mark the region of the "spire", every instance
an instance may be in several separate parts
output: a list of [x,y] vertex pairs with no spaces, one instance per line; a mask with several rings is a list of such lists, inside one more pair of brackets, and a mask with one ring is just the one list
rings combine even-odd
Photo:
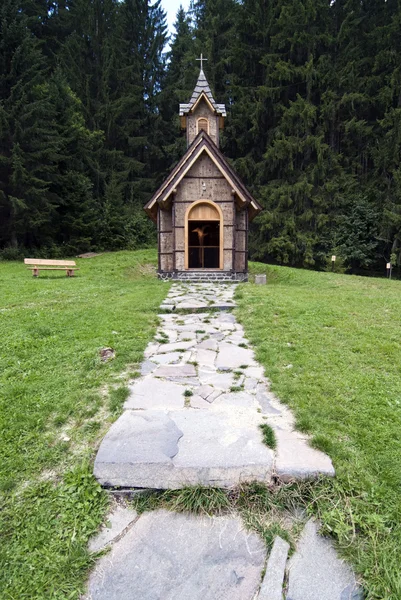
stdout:
[[213,97],[213,95],[205,75],[202,67],[201,67],[197,82],[191,98],[189,104],[193,106],[201,94],[203,92],[207,97],[215,109],[216,107],[216,103]]
[[217,104],[214,98],[210,87],[203,70],[203,62],[208,60],[201,55],[200,59],[195,59],[201,62],[201,66],[199,76],[190,100],[188,104],[180,104],[180,116],[184,116],[191,110],[198,100],[202,93],[204,94],[218,115],[225,117],[226,115],[225,104]]

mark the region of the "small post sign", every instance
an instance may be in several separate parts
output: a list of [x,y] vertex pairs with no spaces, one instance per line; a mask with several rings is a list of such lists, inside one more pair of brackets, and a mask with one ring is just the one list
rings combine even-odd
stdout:
[[391,261],[390,263],[389,261],[386,265],[387,274],[387,278],[391,279],[392,269]]
[[335,262],[336,260],[336,255],[332,255],[331,259],[332,263],[332,271],[334,271]]

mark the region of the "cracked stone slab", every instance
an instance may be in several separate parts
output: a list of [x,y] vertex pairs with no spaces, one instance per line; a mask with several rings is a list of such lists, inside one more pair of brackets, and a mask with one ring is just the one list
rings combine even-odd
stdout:
[[116,543],[109,554],[101,558],[89,579],[88,590],[84,600],[253,600],[258,589],[266,555],[264,544],[257,534],[246,531],[238,516],[202,517],[159,510],[143,515],[120,541]]
[[185,387],[176,383],[155,378],[143,378],[145,379],[135,381],[130,387],[130,394],[124,405],[124,409],[155,409],[176,408],[183,408],[185,403],[184,393]]
[[318,525],[311,519],[306,525],[303,531],[295,553],[289,561],[289,582],[287,600],[362,600],[363,596],[358,586],[354,575],[349,566],[339,559],[335,550],[330,540],[322,537],[318,534]]
[[240,482],[257,481],[270,482],[273,464],[273,452],[262,443],[262,438],[258,429],[255,425],[254,417],[247,418],[243,414],[241,419],[236,415],[229,416],[223,411],[219,412],[201,411],[194,409],[188,409],[183,411],[175,411],[170,414],[177,426],[184,433],[179,443],[179,450],[173,461],[175,468],[180,471],[179,475],[183,484],[192,485],[211,485],[221,487],[232,487]]
[[88,546],[89,552],[97,552],[107,547],[115,540],[121,536],[126,528],[137,519],[138,516],[136,511],[125,506],[117,505],[107,516],[107,522],[98,534],[90,539]]
[[286,431],[275,428],[275,432],[277,443],[275,467],[277,474],[282,481],[287,482],[296,479],[313,479],[320,475],[335,476],[335,471],[330,458],[324,453],[309,446],[306,438],[299,433],[294,431]]
[[196,408],[186,408],[165,414],[159,411],[126,411],[111,428],[101,444],[96,458],[94,471],[97,478],[104,485],[161,489],[176,489],[190,485],[208,485],[231,488],[239,483],[257,480],[270,482],[273,466],[273,452],[262,443],[262,437],[256,423],[258,414],[232,414],[222,411],[200,410]]
[[182,432],[168,415],[160,411],[136,411],[126,410],[112,426],[102,441],[95,460],[94,469],[94,475],[102,485],[128,487],[161,487],[158,480],[165,478],[165,473],[173,468],[172,458],[178,453],[178,441],[182,436]]

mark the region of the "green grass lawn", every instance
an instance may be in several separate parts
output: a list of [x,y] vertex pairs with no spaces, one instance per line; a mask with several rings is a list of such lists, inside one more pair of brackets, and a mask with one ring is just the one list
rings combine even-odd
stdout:
[[399,600],[401,596],[401,296],[401,282],[315,272],[255,264],[252,271],[267,274],[267,286],[241,285],[237,294],[239,320],[243,323],[247,336],[256,349],[258,359],[263,365],[277,395],[292,407],[296,415],[298,428],[312,434],[314,446],[329,453],[337,470],[337,478],[332,482],[324,482],[308,491],[309,508],[321,516],[326,529],[336,537],[343,554],[352,560],[353,565],[363,578],[369,598]]
[[[155,333],[159,304],[169,286],[155,278],[156,251],[118,252],[78,261],[81,269],[73,279],[51,272],[34,279],[21,263],[0,262],[0,332],[1,336],[0,409],[1,438],[0,443],[1,503],[0,520],[0,598],[7,600],[37,599],[78,599],[93,560],[87,552],[87,540],[98,528],[107,511],[107,497],[92,478],[92,463],[97,445],[113,419],[118,415],[125,397],[127,380],[135,374],[145,346]],[[370,599],[401,599],[401,376],[401,282],[313,272],[254,264],[253,270],[267,273],[268,286],[240,285],[237,294],[239,305],[237,313],[279,397],[294,409],[300,429],[313,433],[315,446],[329,452],[337,471],[337,479],[299,487],[295,494],[302,498],[308,510],[320,516],[326,529],[334,535],[344,556],[348,557],[361,575]],[[116,358],[106,363],[100,361],[99,349],[110,346],[115,350]],[[269,496],[258,491],[253,501],[260,506],[269,505]]]
[[[52,271],[35,279],[22,263],[0,263],[0,333],[1,337],[0,408],[0,467],[1,489],[0,534],[0,598],[17,600],[39,598],[78,598],[91,562],[86,546],[89,537],[101,524],[107,505],[107,498],[91,476],[95,447],[124,400],[126,381],[134,372],[149,339],[153,336],[157,322],[157,309],[169,286],[155,278],[155,251],[107,253],[92,259],[78,260],[80,269],[74,279]],[[110,346],[115,350],[116,358],[104,364],[100,359],[99,349]]]

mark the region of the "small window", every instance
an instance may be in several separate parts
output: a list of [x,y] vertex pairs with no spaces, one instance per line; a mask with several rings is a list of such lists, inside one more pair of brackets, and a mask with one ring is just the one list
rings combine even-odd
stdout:
[[202,130],[206,131],[206,133],[209,133],[209,124],[208,119],[204,118],[200,118],[197,122],[198,129],[198,133]]

